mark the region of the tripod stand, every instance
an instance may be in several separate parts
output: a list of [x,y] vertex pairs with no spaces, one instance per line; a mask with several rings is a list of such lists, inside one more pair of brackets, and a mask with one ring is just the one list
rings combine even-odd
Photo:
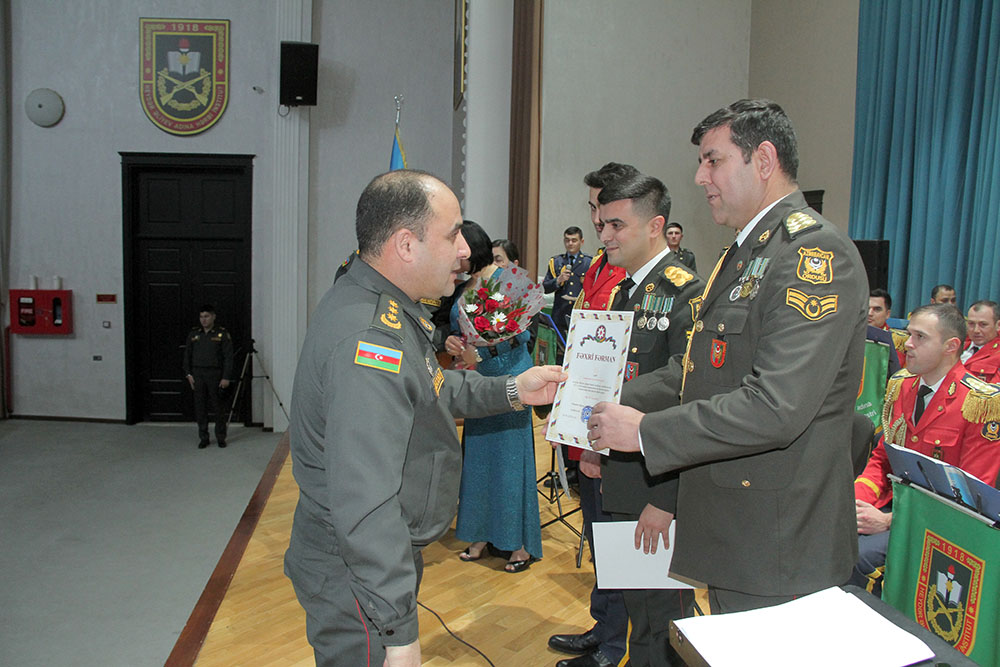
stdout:
[[[289,415],[278,394],[259,356],[259,352],[254,348],[255,340],[251,338],[249,342],[250,348],[246,354],[234,394],[229,416],[227,422],[227,427],[231,421],[237,405],[248,371],[249,371],[249,380],[262,377],[266,380],[276,401],[281,408],[286,418],[289,419]],[[256,354],[257,361],[262,370],[263,375],[253,375],[253,365],[252,360]]]
[[554,502],[557,506],[557,513],[556,517],[542,524],[543,529],[557,522],[562,523],[580,538],[576,563],[577,568],[581,567],[585,537],[582,532],[566,521],[566,517],[581,511],[580,507],[564,512],[561,503],[561,498],[566,492],[566,487],[559,488],[561,480],[565,479],[565,469],[562,461],[561,450],[557,447],[552,449],[550,467],[549,471],[536,480],[536,486],[548,480],[548,492],[543,492],[540,488],[537,492],[551,504]]

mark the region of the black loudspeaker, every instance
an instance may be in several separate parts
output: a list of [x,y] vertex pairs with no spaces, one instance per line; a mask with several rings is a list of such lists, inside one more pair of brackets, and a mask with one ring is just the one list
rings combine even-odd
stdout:
[[889,264],[889,240],[853,240],[860,254],[866,269],[870,290],[879,288],[888,290]]
[[315,106],[317,101],[318,53],[319,48],[318,44],[299,42],[280,42],[280,83],[279,104],[286,106]]

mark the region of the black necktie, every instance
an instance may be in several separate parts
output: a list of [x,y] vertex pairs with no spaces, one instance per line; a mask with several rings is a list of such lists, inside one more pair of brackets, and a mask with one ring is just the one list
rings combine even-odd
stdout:
[[618,284],[618,291],[615,296],[611,310],[622,310],[629,297],[629,292],[635,283],[631,277],[627,277]]
[[926,398],[929,395],[933,393],[933,389],[929,386],[923,385],[918,389],[918,393],[916,403],[914,407],[913,420],[914,426],[918,423],[924,411]]

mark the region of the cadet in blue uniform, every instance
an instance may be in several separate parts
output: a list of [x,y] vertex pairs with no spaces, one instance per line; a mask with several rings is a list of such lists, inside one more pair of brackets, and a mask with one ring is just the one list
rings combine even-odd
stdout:
[[296,371],[291,404],[290,442],[294,476],[301,490],[284,567],[306,612],[307,634],[318,665],[420,665],[416,600],[422,568],[421,549],[445,533],[456,512],[462,458],[453,417],[482,416],[551,402],[562,374],[558,366],[535,367],[517,376],[486,377],[474,372],[441,370],[431,344],[433,329],[428,311],[418,300],[451,294],[461,259],[470,252],[460,233],[462,212],[454,195],[441,181],[423,172],[397,170],[375,178],[361,196],[357,209],[358,256],[314,310]]
[[199,310],[200,325],[193,328],[189,333],[186,342],[183,367],[185,375],[194,393],[194,411],[199,430],[199,449],[209,446],[208,414],[209,408],[215,415],[215,434],[219,448],[226,448],[226,426],[225,403],[221,394],[231,383],[233,368],[233,346],[230,334],[222,327],[215,327],[216,314],[213,305],[204,305]]
[[547,272],[542,283],[545,294],[555,292],[552,309],[552,318],[564,338],[568,329],[569,318],[574,304],[581,291],[584,277],[592,262],[592,257],[582,252],[583,232],[579,227],[573,226],[565,229],[563,241],[566,252],[549,259]]

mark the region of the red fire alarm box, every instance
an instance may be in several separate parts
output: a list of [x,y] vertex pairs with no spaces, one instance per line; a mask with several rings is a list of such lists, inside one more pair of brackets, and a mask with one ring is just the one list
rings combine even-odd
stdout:
[[15,290],[10,290],[10,312],[11,332],[18,334],[55,335],[67,335],[73,333],[72,303],[72,290]]

